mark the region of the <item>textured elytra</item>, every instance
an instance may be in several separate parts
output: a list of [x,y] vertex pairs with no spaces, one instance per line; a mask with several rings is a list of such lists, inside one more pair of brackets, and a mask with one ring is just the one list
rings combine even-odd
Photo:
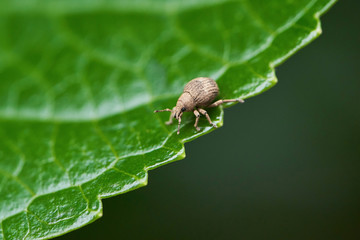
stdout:
[[219,89],[215,81],[212,79],[204,77],[200,77],[192,80],[184,86],[184,93],[189,93],[190,96],[195,103],[197,107],[203,107],[209,105],[217,96],[219,92]]
[[[174,105],[188,80],[198,76],[208,76],[216,80],[219,86],[221,98],[251,97],[268,89],[276,83],[273,67],[321,33],[317,16],[335,2],[326,0],[262,1],[181,1],[164,1],[160,2],[146,1],[68,1],[2,0],[0,4],[0,227],[0,239],[28,239],[49,238],[80,227],[100,217],[102,210],[101,199],[125,192],[146,184],[148,170],[184,157],[183,143],[211,130],[205,119],[199,121],[204,130],[198,134],[193,127],[193,116],[184,116],[181,133],[178,137],[174,128],[163,124],[167,116],[153,114],[153,110]],[[215,124],[222,125],[222,108],[216,108],[210,112]]]

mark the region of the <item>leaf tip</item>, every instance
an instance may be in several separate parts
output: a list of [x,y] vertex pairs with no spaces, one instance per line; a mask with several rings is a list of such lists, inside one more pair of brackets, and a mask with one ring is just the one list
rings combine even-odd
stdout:
[[274,76],[274,77],[270,79],[270,83],[273,85],[277,84],[278,80],[276,76]]
[[185,158],[186,156],[185,149],[184,146],[181,150],[181,153],[177,156],[176,160],[180,160]]
[[140,180],[139,185],[139,187],[146,186],[148,183],[148,179],[147,175],[148,177],[147,173],[145,178],[144,176],[144,178]]

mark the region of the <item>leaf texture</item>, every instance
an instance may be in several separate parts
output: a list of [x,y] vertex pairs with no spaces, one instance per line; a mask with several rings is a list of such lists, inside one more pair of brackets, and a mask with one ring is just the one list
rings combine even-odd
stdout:
[[[180,136],[176,134],[176,126],[165,126],[168,114],[154,114],[153,110],[173,107],[185,84],[194,77],[205,76],[215,78],[220,88],[220,98],[247,98],[257,95],[273,86],[276,82],[274,67],[319,35],[321,31],[319,16],[333,4],[334,0],[291,0],[287,1],[239,0],[155,1],[145,0],[123,1],[87,0],[75,1],[3,0],[0,5],[0,239],[42,239],[60,235],[90,223],[102,215],[101,199],[129,191],[147,184],[148,170],[185,157],[184,143],[212,130],[205,119],[200,119],[201,132],[196,132],[193,126],[194,116],[190,113],[184,115]],[[219,127],[223,123],[223,108],[209,110],[211,118]]]

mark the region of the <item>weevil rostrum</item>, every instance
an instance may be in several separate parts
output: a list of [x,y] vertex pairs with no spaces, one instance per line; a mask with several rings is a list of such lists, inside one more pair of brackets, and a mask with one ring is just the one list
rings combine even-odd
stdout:
[[206,110],[202,108],[207,108],[216,107],[224,103],[233,102],[245,102],[241,99],[230,99],[224,100],[222,99],[215,102],[211,103],[217,96],[219,93],[219,89],[217,83],[213,79],[205,77],[199,77],[192,80],[185,85],[184,90],[177,102],[175,107],[172,109],[154,110],[155,113],[164,111],[171,112],[170,119],[166,124],[168,125],[172,124],[174,118],[178,120],[178,128],[177,135],[180,131],[181,118],[184,112],[188,112],[192,111],[196,118],[194,126],[197,131],[201,131],[198,126],[198,122],[201,114],[205,116],[210,124],[214,127],[217,127],[211,120]]

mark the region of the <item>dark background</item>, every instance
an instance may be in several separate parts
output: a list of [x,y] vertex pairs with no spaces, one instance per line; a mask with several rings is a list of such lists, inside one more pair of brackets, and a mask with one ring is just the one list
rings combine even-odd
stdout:
[[277,68],[278,84],[268,92],[225,110],[225,126],[186,145],[187,159],[173,163],[150,172],[148,186],[126,194],[104,200],[104,216],[94,223],[59,238],[64,239],[248,239],[312,239],[341,240],[360,239],[360,15],[360,1],[340,1],[322,17],[323,35]]

